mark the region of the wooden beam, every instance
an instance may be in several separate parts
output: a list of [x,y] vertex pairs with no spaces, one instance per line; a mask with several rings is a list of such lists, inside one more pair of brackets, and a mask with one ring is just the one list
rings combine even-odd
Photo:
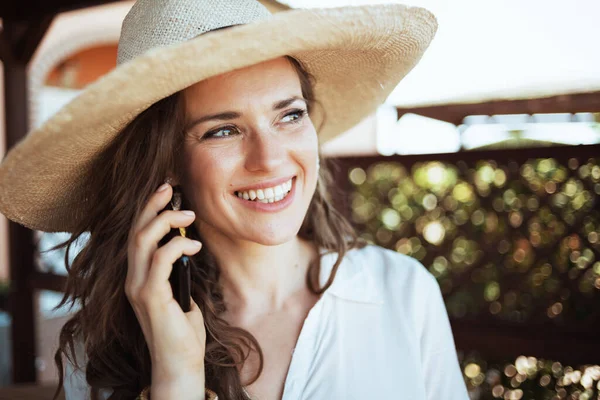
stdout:
[[[11,283],[8,302],[12,320],[11,328],[12,334],[12,371],[14,383],[35,383],[37,377],[35,365],[36,353],[36,329],[35,324],[37,311],[35,293],[30,281],[35,272],[35,260],[36,248],[33,231],[9,220],[8,229],[8,245]],[[43,19],[28,23],[3,20],[2,37],[2,48],[4,79],[6,137],[7,152],[28,133],[29,107],[27,84],[27,65],[50,23],[53,18],[45,17]]]
[[460,320],[450,320],[456,347],[461,350],[467,352],[474,351],[480,354],[488,361],[513,360],[522,355],[558,361],[565,365],[576,367],[587,364],[597,364],[600,357],[600,348],[597,344],[597,334],[591,330],[584,332],[569,332],[568,328],[561,328],[551,324],[546,324],[537,326],[530,324],[512,326],[506,323],[484,324],[478,321]]
[[23,63],[29,63],[51,24],[54,18],[54,15],[46,15],[35,19],[27,23],[22,23],[23,26],[21,36],[13,39],[16,44],[13,49],[17,59]]
[[465,117],[472,115],[530,114],[543,113],[565,113],[588,112],[600,112],[600,91],[594,92],[573,94],[521,100],[501,100],[472,104],[451,104],[423,107],[409,107],[407,108],[397,107],[398,119],[405,114],[412,113],[452,123],[456,125],[461,125]]
[[85,8],[117,2],[122,0],[2,0],[0,3],[0,18],[15,21],[33,21],[38,20],[48,15],[55,15],[59,13]]
[[12,61],[12,52],[10,47],[10,43],[7,38],[5,32],[2,30],[0,30],[0,61],[3,63],[7,63]]
[[397,155],[385,156],[378,155],[354,157],[335,157],[328,160],[339,176],[335,181],[337,186],[343,181],[347,181],[347,172],[350,167],[361,167],[366,168],[377,162],[398,162],[409,168],[417,162],[434,161],[443,161],[452,163],[460,160],[468,164],[483,160],[496,160],[500,162],[514,161],[521,164],[530,159],[539,158],[552,158],[564,162],[573,157],[583,162],[590,158],[596,158],[600,153],[600,143],[590,145],[561,145],[546,147],[524,148],[489,150],[471,150],[452,153]]
[[[12,370],[14,383],[31,383],[36,382],[36,371],[35,367],[36,347],[35,325],[36,307],[34,300],[34,293],[29,284],[29,280],[35,269],[35,248],[33,232],[26,228],[9,220],[9,242],[8,246],[9,252],[10,274],[11,284],[9,296],[9,307],[12,318]],[[7,150],[15,145],[27,132],[28,112],[26,82],[27,78],[26,65],[16,62],[4,64],[4,77],[5,93]]]
[[47,273],[36,271],[35,270],[30,279],[30,286],[35,290],[49,290],[57,292],[64,292],[67,280],[66,276],[59,275],[52,273]]

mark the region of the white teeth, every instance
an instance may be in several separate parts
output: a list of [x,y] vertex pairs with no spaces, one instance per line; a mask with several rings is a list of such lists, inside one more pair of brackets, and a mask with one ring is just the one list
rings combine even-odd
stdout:
[[282,200],[284,198],[285,198],[290,191],[292,186],[292,179],[282,184],[269,188],[244,191],[243,192],[239,191],[234,193],[239,197],[245,200],[259,201],[263,203],[271,203]]

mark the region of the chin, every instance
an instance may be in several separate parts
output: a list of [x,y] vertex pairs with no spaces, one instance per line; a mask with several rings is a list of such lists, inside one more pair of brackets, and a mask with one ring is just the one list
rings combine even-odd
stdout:
[[283,244],[288,242],[296,237],[300,229],[300,225],[298,225],[297,229],[290,229],[290,227],[286,227],[285,229],[277,229],[273,231],[269,232],[261,231],[263,232],[252,232],[256,234],[245,235],[245,239],[262,245],[269,246],[275,246]]

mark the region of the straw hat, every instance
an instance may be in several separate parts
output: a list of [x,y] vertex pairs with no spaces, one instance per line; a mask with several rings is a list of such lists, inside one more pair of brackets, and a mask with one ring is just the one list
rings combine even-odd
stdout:
[[[322,105],[327,117],[319,133],[321,143],[349,129],[375,110],[419,60],[434,36],[437,26],[434,16],[425,9],[396,4],[325,9],[300,9],[271,14],[257,0],[138,0],[124,20],[119,44],[117,68],[90,85],[76,98],[38,128],[31,132],[9,152],[0,166],[0,211],[10,219],[30,228],[46,231],[72,231],[81,217],[92,207],[85,199],[85,178],[91,161],[129,122],[155,102],[204,79],[286,55],[299,59],[316,80],[315,95]],[[316,109],[310,116],[316,127],[322,117]],[[223,27],[231,28],[208,32]]]

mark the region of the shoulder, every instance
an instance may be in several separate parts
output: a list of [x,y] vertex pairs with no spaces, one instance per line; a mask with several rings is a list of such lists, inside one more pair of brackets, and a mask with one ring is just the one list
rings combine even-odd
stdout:
[[436,283],[435,279],[422,263],[411,257],[386,248],[374,245],[368,245],[360,249],[353,249],[346,254],[346,261],[355,265],[363,274],[367,274],[374,279],[375,283],[382,285],[389,281],[393,281],[397,287],[401,285],[429,284]]
[[87,363],[87,356],[85,350],[85,345],[83,336],[81,334],[77,334],[77,335],[73,337],[73,347],[67,346],[65,350],[68,355],[67,361],[69,366],[74,370],[79,371],[85,371],[85,367]]
[[[73,338],[73,353],[68,347],[69,357],[63,355],[64,369],[64,375],[63,388],[65,392],[65,400],[78,399],[87,399],[91,398],[91,390],[86,379],[86,367],[88,359],[85,350],[85,345],[83,335],[78,335]],[[112,389],[108,388],[101,388],[99,394],[101,399],[108,399],[112,393]]]
[[358,279],[367,291],[371,292],[371,298],[378,298],[380,302],[392,305],[396,304],[405,307],[416,307],[416,312],[424,298],[439,291],[439,286],[436,279],[421,262],[409,256],[375,245],[369,245],[359,249],[353,249],[347,253],[344,259],[345,268],[349,269]]
[[64,369],[64,377],[63,386],[66,399],[74,399],[78,398],[82,399],[86,399],[90,397],[89,388],[86,379],[85,366],[87,362],[87,358],[85,354],[84,341],[80,334],[73,338],[73,348],[67,347],[66,351],[69,352],[67,356],[63,355]]

